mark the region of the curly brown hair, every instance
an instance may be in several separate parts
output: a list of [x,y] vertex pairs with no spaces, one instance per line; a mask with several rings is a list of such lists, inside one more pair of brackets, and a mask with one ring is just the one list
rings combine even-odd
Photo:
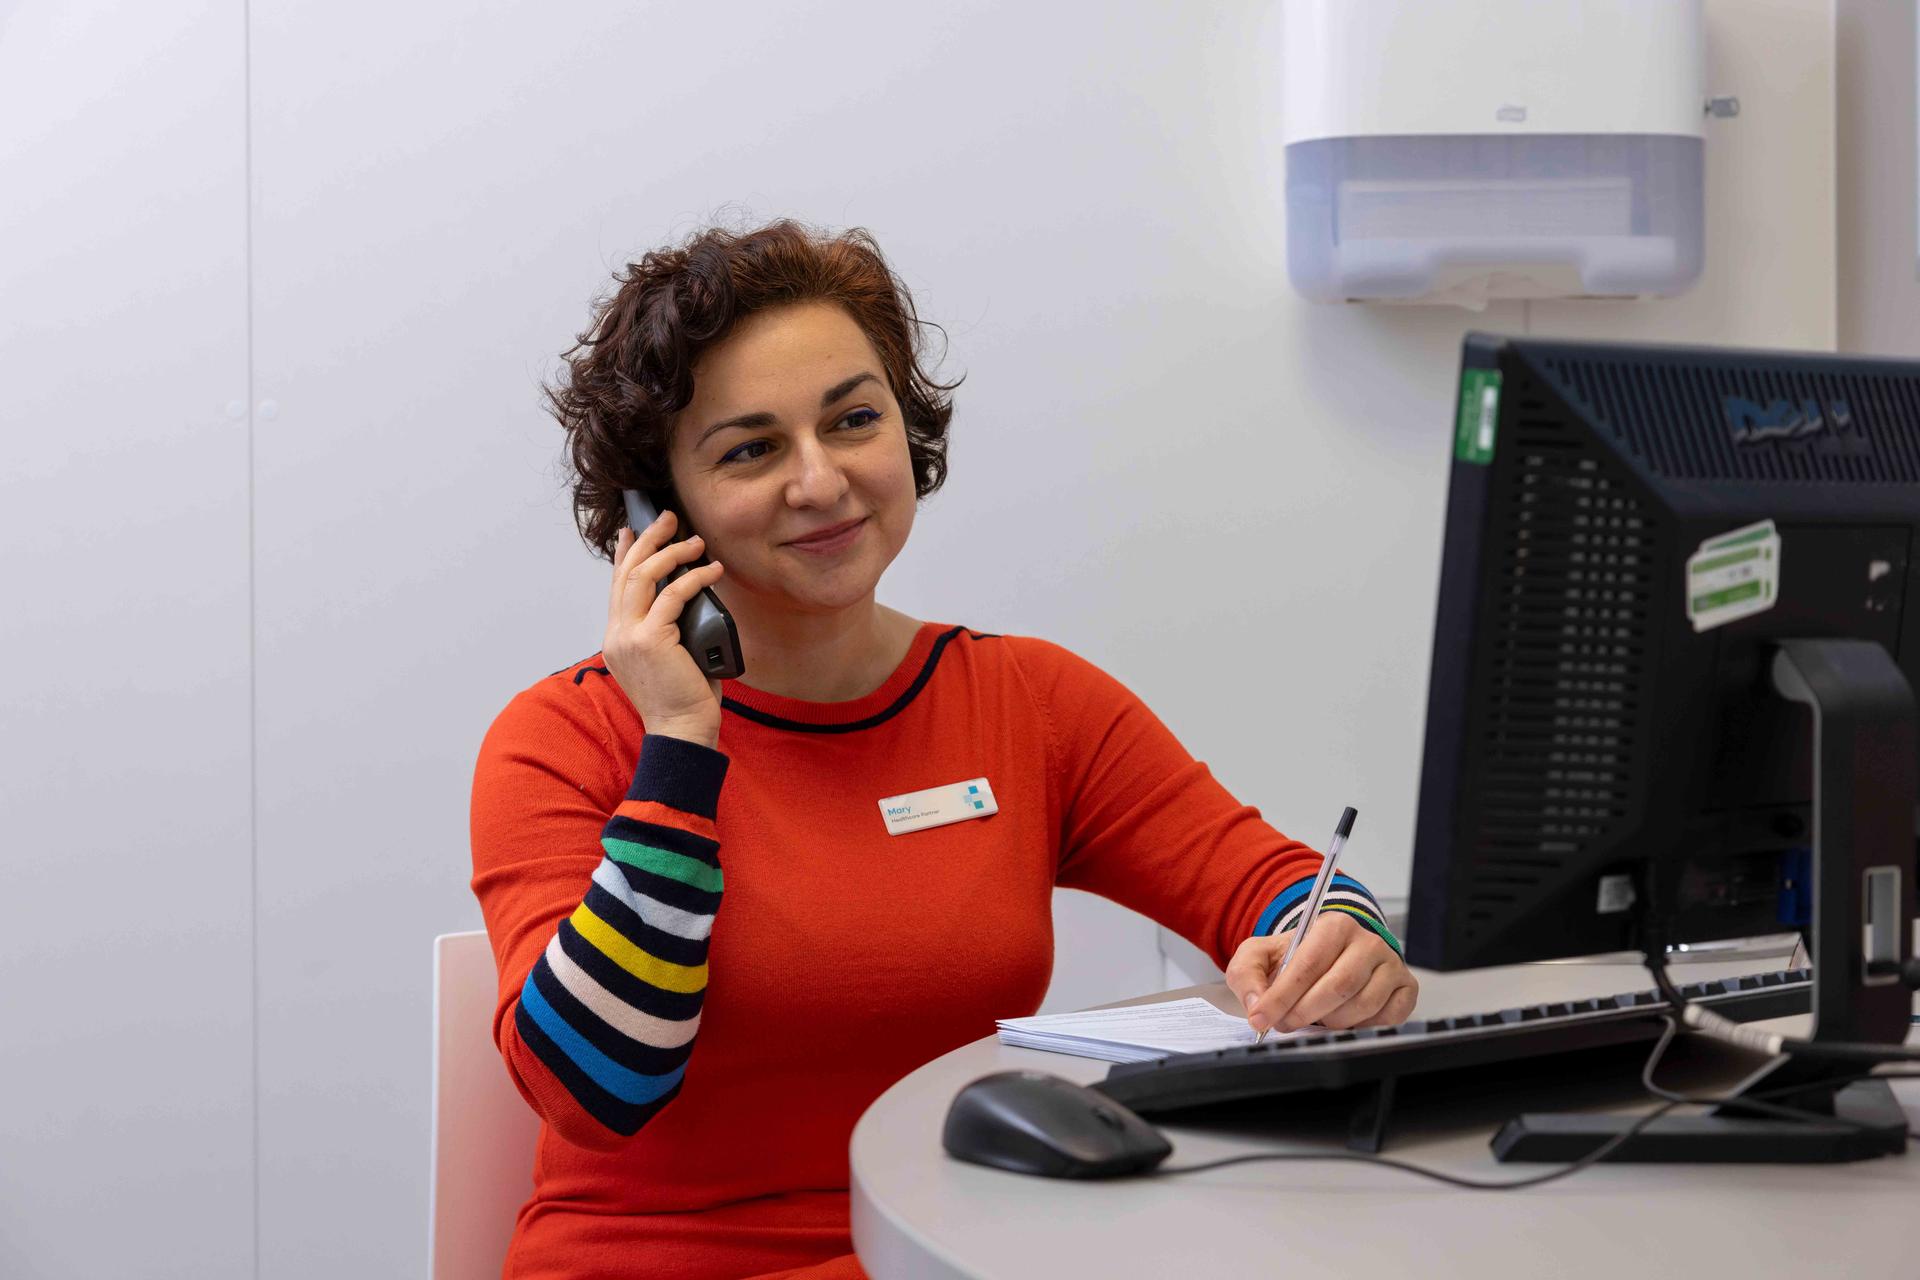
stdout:
[[742,318],[766,307],[826,300],[843,306],[877,351],[904,417],[917,498],[930,496],[947,477],[946,434],[952,411],[951,393],[961,382],[935,383],[919,365],[923,327],[904,283],[890,270],[870,232],[857,228],[833,236],[784,218],[743,234],[712,227],[691,235],[679,246],[650,252],[615,276],[616,290],[596,302],[591,324],[563,356],[568,372],[563,384],[544,388],[546,404],[566,433],[576,523],[584,542],[608,559],[626,519],[621,490],[630,487],[672,493],[667,451],[674,417],[693,397],[693,366],[704,351],[723,340]]

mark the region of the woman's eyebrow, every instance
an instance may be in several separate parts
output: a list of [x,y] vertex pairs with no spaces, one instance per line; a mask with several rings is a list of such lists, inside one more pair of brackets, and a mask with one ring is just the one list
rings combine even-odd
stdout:
[[[764,410],[727,418],[706,428],[694,443],[696,448],[714,433],[727,428],[757,429],[774,425],[778,421],[773,413]],[[820,406],[823,411],[867,381],[880,382],[876,374],[862,371],[828,388],[822,397]]]

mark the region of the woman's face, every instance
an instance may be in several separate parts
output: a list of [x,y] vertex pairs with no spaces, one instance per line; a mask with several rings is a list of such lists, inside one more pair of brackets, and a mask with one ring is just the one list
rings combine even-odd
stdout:
[[916,497],[904,423],[880,358],[857,323],[836,303],[808,302],[755,312],[695,363],[694,397],[675,421],[668,459],[684,515],[726,572],[717,589],[733,606],[745,594],[776,610],[825,614],[869,601],[881,574],[900,551],[912,526]]

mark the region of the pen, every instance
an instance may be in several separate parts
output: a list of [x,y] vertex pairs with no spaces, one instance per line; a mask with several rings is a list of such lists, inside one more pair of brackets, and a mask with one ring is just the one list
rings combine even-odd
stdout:
[[[1324,858],[1323,863],[1310,890],[1300,924],[1293,933],[1275,975],[1276,980],[1283,973],[1292,956],[1306,936],[1309,928],[1317,918],[1318,911],[1332,880],[1336,863],[1357,818],[1357,811],[1349,805],[1344,810]],[[1264,1028],[1256,1035],[1254,1043],[1259,1044],[1268,1032]]]

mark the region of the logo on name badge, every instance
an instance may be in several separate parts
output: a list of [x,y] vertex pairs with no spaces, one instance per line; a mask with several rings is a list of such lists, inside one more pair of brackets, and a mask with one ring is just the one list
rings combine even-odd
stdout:
[[982,777],[916,792],[885,798],[878,802],[888,834],[897,835],[997,813],[998,807],[987,778]]

